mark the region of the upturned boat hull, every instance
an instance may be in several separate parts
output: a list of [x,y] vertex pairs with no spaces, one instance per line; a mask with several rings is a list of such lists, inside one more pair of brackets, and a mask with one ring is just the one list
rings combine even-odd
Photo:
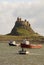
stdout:
[[21,47],[24,48],[42,48],[42,45],[40,44],[36,45],[32,44],[27,45],[25,44],[21,44]]

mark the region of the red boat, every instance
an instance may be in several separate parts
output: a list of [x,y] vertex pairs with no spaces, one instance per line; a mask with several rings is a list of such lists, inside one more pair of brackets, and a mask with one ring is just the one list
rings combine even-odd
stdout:
[[34,45],[36,44],[30,44],[29,41],[25,40],[21,43],[21,48],[42,48],[42,45],[40,44]]

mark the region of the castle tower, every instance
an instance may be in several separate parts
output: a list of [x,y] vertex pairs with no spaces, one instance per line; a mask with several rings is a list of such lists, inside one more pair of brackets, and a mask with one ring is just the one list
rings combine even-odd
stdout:
[[17,17],[17,21],[20,21],[19,17]]
[[27,26],[27,20],[25,18],[24,24]]
[[21,17],[20,19],[19,17],[19,21],[22,21]]
[[27,27],[29,24],[27,20],[27,22]]

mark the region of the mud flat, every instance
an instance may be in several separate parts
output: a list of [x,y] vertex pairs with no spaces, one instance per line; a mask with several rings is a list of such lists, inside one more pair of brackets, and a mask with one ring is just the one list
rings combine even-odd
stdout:
[[21,49],[20,47],[10,46],[9,46],[7,42],[6,44],[1,42],[0,43],[0,65],[44,65],[44,43],[43,46],[41,49],[25,49],[27,50],[31,53],[27,55],[21,55],[16,53]]

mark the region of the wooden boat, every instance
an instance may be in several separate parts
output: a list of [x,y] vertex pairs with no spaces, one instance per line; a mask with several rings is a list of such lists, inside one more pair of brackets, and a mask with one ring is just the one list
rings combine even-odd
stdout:
[[21,47],[24,48],[42,48],[42,45],[40,44],[37,45],[33,44],[25,45],[27,44],[21,44]]
[[36,44],[30,44],[29,41],[25,40],[26,41],[21,43],[21,48],[42,48],[42,45],[40,44],[34,45]]
[[29,54],[29,52],[23,49],[24,50],[20,50],[19,53],[20,54]]

